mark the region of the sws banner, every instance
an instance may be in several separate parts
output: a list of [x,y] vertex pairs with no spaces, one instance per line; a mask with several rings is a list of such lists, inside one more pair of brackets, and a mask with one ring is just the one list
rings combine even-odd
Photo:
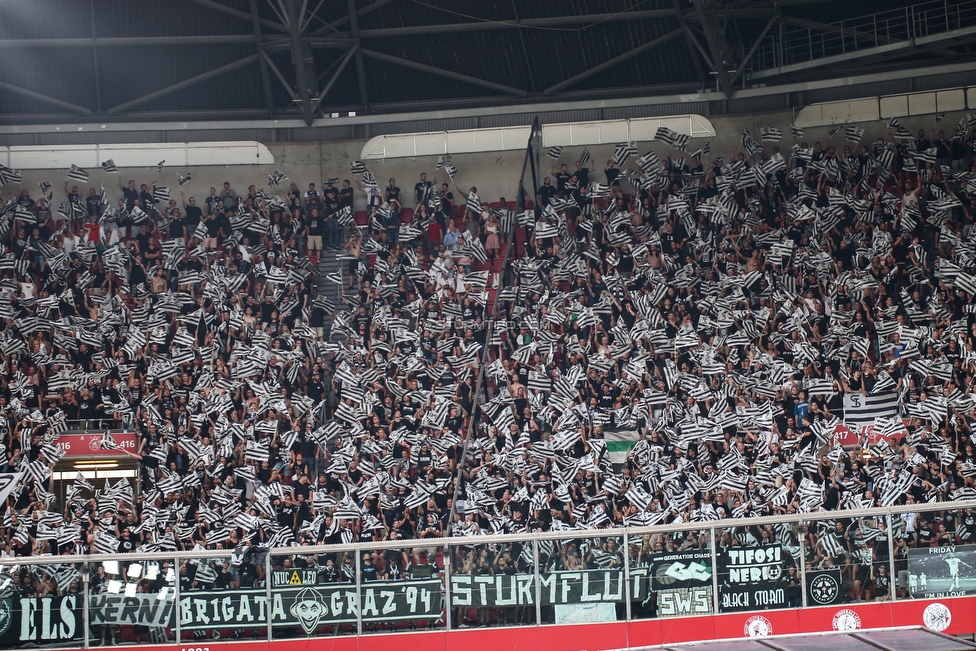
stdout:
[[913,597],[938,598],[976,594],[976,544],[963,546],[950,546],[910,549],[908,554],[909,590]]
[[[272,590],[272,604],[267,604],[267,593],[263,590],[208,591],[181,593],[179,612],[181,628],[187,630],[263,627],[267,624],[269,610],[272,626],[301,626],[307,635],[312,634],[318,626],[356,622],[359,601],[355,584],[326,584],[317,586]],[[366,583],[362,589],[362,620],[367,623],[432,618],[439,618],[442,607],[442,583],[437,579],[421,581],[381,582]]]
[[720,612],[733,612],[786,607],[787,603],[786,584],[783,552],[779,544],[750,547],[731,547],[723,549],[718,556],[720,584]]
[[[541,603],[545,606],[606,602],[615,603],[624,601],[627,592],[624,571],[615,570],[589,570],[542,573],[540,577]],[[535,588],[533,574],[515,575],[451,575],[452,606],[501,607],[531,605],[535,604]],[[630,599],[641,600],[647,595],[647,569],[641,568],[631,571]]]

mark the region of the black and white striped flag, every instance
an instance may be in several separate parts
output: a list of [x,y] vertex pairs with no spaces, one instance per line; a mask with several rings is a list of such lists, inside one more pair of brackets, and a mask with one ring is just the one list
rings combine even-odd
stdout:
[[554,161],[559,159],[564,149],[564,146],[555,146],[549,148],[547,152],[547,156]]
[[22,181],[21,171],[12,169],[2,165],[0,165],[0,186],[7,184],[20,184]]
[[590,153],[588,149],[584,148],[580,156],[579,162],[582,168],[586,166],[590,159]]
[[445,170],[450,178],[453,180],[454,176],[457,174],[457,169],[455,166],[451,165],[446,165]]
[[113,174],[117,174],[118,170],[115,163],[113,159],[109,159],[109,160],[102,162],[101,165],[105,173]]
[[75,165],[71,165],[67,175],[69,179],[83,183],[87,183],[89,179],[89,173],[83,169],[79,168]]
[[191,180],[191,175],[189,172],[184,176],[185,175],[179,175],[178,173],[178,183],[181,187],[182,186]]
[[762,127],[760,131],[760,139],[764,142],[779,142],[783,135],[782,131],[778,129],[770,127]]
[[846,140],[853,143],[858,143],[862,138],[864,133],[864,129],[860,127],[853,125],[848,125],[845,129]]
[[273,174],[267,176],[268,184],[273,186],[280,185],[282,181],[287,179],[288,177],[278,170],[276,169]]
[[629,142],[631,143],[617,144],[613,157],[614,162],[622,166],[630,156],[636,156],[638,152],[634,142]]
[[366,164],[362,160],[351,161],[349,165],[351,172],[354,174],[361,174],[366,172],[367,170]]
[[799,127],[795,124],[791,124],[790,129],[791,135],[797,138],[802,138],[804,134],[803,128]]

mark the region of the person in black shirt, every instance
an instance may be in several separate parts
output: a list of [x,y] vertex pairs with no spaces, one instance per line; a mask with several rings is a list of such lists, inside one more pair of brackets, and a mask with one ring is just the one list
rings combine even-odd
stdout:
[[414,195],[415,193],[415,200],[417,204],[426,203],[432,184],[427,179],[426,173],[421,173],[419,182],[415,184]]
[[580,161],[575,161],[575,170],[573,175],[576,176],[578,185],[585,186],[589,184],[589,168],[583,167]]
[[129,180],[128,185],[123,187],[121,177],[119,177],[119,186],[123,194],[127,210],[131,211],[137,199],[139,199],[139,193],[136,189],[136,184],[134,180]]
[[185,194],[181,191],[182,202],[184,207],[186,227],[190,236],[194,232],[197,226],[200,222],[203,214],[201,208],[196,205],[195,197],[191,197],[186,200]]
[[540,211],[549,205],[555,196],[557,191],[556,188],[551,185],[551,177],[547,176],[544,180],[543,185],[539,187],[536,193],[537,210]]
[[562,164],[558,173],[553,166],[553,171],[556,178],[557,186],[556,185],[557,192],[561,195],[565,193],[566,185],[569,181],[572,175],[568,172],[568,165]]
[[343,186],[338,193],[338,197],[340,208],[344,208],[348,207],[351,211],[353,208],[353,200],[354,194],[349,181],[348,179],[343,181]]
[[98,220],[102,213],[102,205],[100,197],[94,188],[90,188],[89,195],[85,200],[86,212],[89,218],[96,221]]

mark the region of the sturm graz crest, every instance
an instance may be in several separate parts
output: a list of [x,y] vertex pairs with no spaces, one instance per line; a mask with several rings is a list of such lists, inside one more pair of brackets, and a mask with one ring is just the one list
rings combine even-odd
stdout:
[[813,599],[820,604],[830,604],[836,599],[839,589],[837,582],[831,575],[822,574],[814,578],[810,586],[810,592]]

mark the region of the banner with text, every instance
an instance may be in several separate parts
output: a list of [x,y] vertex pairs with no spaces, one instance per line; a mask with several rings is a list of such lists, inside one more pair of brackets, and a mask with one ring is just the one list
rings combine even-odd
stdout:
[[[300,626],[309,636],[318,626],[356,622],[359,599],[354,584],[324,584],[297,588],[272,589],[272,603],[268,605],[266,592],[262,590],[212,591],[181,593],[179,612],[181,628],[186,630],[263,627],[267,624],[269,610],[272,626]],[[366,623],[438,618],[442,609],[442,583],[437,579],[423,581],[369,582],[362,586],[362,620]]]
[[909,591],[914,598],[942,598],[954,596],[976,595],[976,545],[961,545],[957,546],[929,547],[909,550],[908,560],[909,580]]
[[720,612],[732,612],[787,607],[787,601],[784,556],[781,546],[777,544],[750,547],[729,547],[721,550],[718,556],[719,578]]
[[[608,570],[561,571],[540,574],[541,602],[543,606],[604,602],[614,603],[624,601],[626,591],[624,571],[616,569]],[[535,603],[535,590],[533,574],[518,575],[455,575],[451,576],[452,606],[497,607],[531,605]],[[636,601],[647,596],[647,570],[643,568],[631,570],[630,599]]]

